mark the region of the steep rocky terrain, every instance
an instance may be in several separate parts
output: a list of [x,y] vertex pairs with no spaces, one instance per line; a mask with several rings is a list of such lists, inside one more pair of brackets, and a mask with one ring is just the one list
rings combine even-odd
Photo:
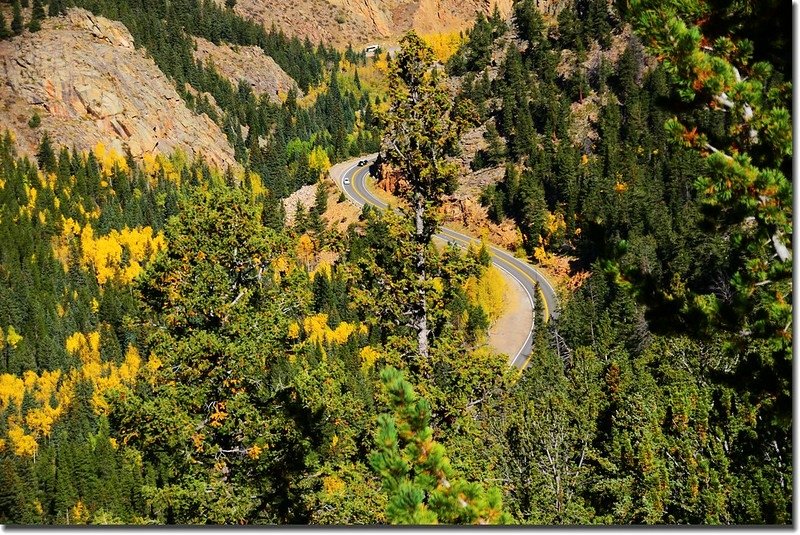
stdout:
[[[197,115],[188,109],[172,84],[143,50],[135,48],[130,32],[121,23],[107,20],[80,9],[71,9],[66,16],[46,19],[40,32],[33,34],[27,32],[18,37],[0,42],[0,124],[14,132],[22,152],[33,153],[42,134],[47,130],[56,143],[85,150],[100,142],[119,151],[127,147],[136,158],[150,152],[168,154],[178,149],[191,156],[201,152],[211,163],[222,167],[235,163],[232,148],[217,125],[205,115]],[[41,126],[33,129],[27,124],[34,114],[41,116]]]
[[205,63],[210,61],[220,73],[228,78],[232,83],[237,84],[241,80],[247,82],[255,93],[259,95],[265,94],[275,102],[280,102],[280,95],[285,95],[293,86],[297,91],[297,85],[291,77],[270,57],[266,55],[260,48],[252,46],[242,46],[233,48],[227,45],[217,45],[201,38],[195,38],[196,48],[195,56]]
[[288,34],[311,39],[312,43],[321,41],[341,45],[352,44],[362,45],[371,41],[392,40],[410,28],[422,33],[438,33],[464,30],[471,25],[476,11],[490,13],[496,3],[504,16],[510,13],[512,0],[270,0],[238,0],[235,8],[238,13],[261,22],[268,28],[274,24]]

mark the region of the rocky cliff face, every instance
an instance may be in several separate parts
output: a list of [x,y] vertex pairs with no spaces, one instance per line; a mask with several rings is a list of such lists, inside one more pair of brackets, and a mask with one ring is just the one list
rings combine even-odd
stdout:
[[288,34],[310,39],[314,42],[322,41],[340,45],[352,44],[362,45],[372,41],[392,40],[411,28],[421,33],[437,33],[463,30],[471,25],[477,10],[490,14],[496,3],[504,17],[511,13],[512,0],[269,0],[238,0],[235,8],[238,13],[263,23],[268,29],[273,23]]
[[196,48],[195,56],[204,63],[211,61],[219,73],[226,77],[234,84],[238,84],[241,79],[248,83],[256,95],[266,95],[274,102],[280,102],[280,96],[285,95],[293,87],[302,95],[293,79],[270,57],[266,55],[259,47],[250,46],[233,48],[226,45],[216,45],[202,38],[195,38]]
[[[16,136],[21,151],[33,154],[42,134],[47,130],[56,143],[85,150],[100,142],[121,152],[126,146],[136,158],[149,153],[169,154],[179,148],[191,157],[201,152],[210,163],[222,167],[235,164],[233,150],[218,126],[205,115],[196,115],[187,108],[172,84],[143,50],[135,50],[133,39],[123,24],[98,17],[82,9],[71,9],[66,16],[46,19],[40,32],[20,36],[0,43],[0,125],[11,130]],[[27,123],[35,112],[41,117],[41,126],[32,129]]]

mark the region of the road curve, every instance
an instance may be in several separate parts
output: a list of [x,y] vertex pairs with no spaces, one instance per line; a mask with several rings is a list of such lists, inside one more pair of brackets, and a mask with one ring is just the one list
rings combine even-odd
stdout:
[[[556,294],[553,286],[541,273],[528,263],[497,247],[488,245],[494,265],[515,279],[520,284],[527,294],[532,311],[535,307],[534,295],[538,292],[544,307],[543,314],[545,321],[558,315]],[[332,178],[350,201],[360,207],[366,204],[385,210],[389,206],[369,191],[366,180],[369,175],[369,166],[377,156],[377,153],[338,164],[331,169]],[[530,331],[524,343],[514,355],[510,356],[509,363],[522,371],[527,365],[531,351],[534,325],[532,320]],[[472,243],[480,245],[480,240],[443,226],[436,238],[465,247]],[[367,160],[369,165],[357,166],[360,160]]]

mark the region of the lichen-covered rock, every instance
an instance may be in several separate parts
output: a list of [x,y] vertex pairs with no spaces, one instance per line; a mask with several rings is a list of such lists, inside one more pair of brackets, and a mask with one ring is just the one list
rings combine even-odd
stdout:
[[[236,164],[233,150],[219,127],[205,115],[198,115],[188,109],[172,84],[143,50],[135,48],[133,39],[124,24],[96,16],[82,9],[70,9],[65,17],[47,18],[38,33],[28,33],[0,43],[0,124],[14,132],[22,153],[33,154],[43,133],[47,131],[56,143],[86,151],[99,142],[120,152],[128,148],[137,159],[148,153],[169,154],[179,149],[191,158],[201,152],[208,162],[220,168]],[[41,117],[41,125],[37,128],[28,127],[28,122],[35,112]]]

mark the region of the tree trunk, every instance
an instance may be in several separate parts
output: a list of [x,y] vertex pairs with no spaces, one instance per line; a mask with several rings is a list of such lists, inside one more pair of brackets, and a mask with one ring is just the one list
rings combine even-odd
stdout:
[[417,260],[419,306],[415,322],[418,332],[418,338],[419,352],[420,356],[427,359],[429,355],[429,348],[428,339],[429,331],[427,321],[427,305],[425,284],[426,274],[426,258],[425,260],[426,246],[425,233],[423,216],[425,207],[424,198],[419,192],[415,196],[414,209],[415,213],[417,248]]

